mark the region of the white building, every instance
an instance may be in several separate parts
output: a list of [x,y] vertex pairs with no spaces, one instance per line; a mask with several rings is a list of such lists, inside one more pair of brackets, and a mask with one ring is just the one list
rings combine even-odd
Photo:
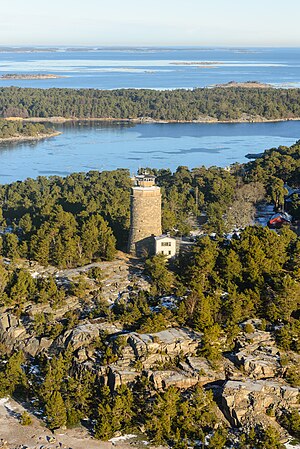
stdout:
[[161,254],[165,255],[168,259],[176,256],[176,239],[171,237],[167,235],[161,235],[159,236],[154,237],[155,243],[155,255],[160,254]]

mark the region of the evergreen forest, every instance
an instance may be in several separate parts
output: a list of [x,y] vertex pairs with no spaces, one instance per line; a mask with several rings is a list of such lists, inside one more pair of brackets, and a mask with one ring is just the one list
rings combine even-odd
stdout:
[[0,89],[0,117],[19,117],[23,118],[38,117],[42,118],[57,117],[89,119],[93,118],[114,119],[147,119],[169,121],[251,121],[293,119],[300,117],[300,89],[245,88],[241,87],[224,88],[220,87],[210,88],[196,88],[191,90],[179,89],[167,91],[161,91],[142,89],[101,90],[91,89],[44,89],[9,87]]
[[38,137],[42,135],[52,134],[54,131],[53,129],[45,127],[43,124],[38,123],[34,123],[19,121],[14,121],[16,120],[11,121],[0,119],[0,139],[8,139],[18,137],[16,138],[29,137]]
[[[222,382],[228,381],[232,369],[239,380],[246,374],[241,365],[235,370],[232,358],[244,347],[254,344],[256,338],[270,338],[274,345],[265,352],[276,350],[277,376],[283,386],[300,388],[300,241],[299,237],[300,195],[292,195],[288,204],[293,223],[276,230],[252,224],[257,205],[266,202],[274,205],[274,211],[281,210],[290,189],[300,189],[300,141],[293,146],[268,149],[256,160],[243,165],[235,164],[228,170],[216,167],[189,169],[182,165],[173,173],[168,169],[146,168],[155,174],[162,190],[163,230],[175,236],[188,235],[196,218],[204,217],[202,225],[203,234],[171,265],[161,254],[136,262],[150,288],[140,289],[135,270],[127,295],[110,302],[104,297],[105,277],[99,263],[114,262],[126,248],[129,228],[131,178],[128,170],[76,173],[63,178],[56,176],[37,178],[0,186],[0,295],[1,317],[7,316],[25,330],[30,344],[2,338],[0,345],[0,397],[10,395],[26,404],[31,412],[42,410],[45,423],[51,431],[64,426],[75,427],[84,422],[93,437],[106,441],[121,433],[142,433],[151,443],[176,449],[197,448],[282,449],[281,428],[296,439],[300,437],[300,419],[298,407],[274,402],[266,407],[265,414],[273,425],[256,424],[232,428],[221,414],[216,392],[220,385],[213,389],[197,384],[184,388],[168,385],[158,389],[155,373],[181,373],[192,359],[179,351],[172,360],[159,343],[166,330],[187,330],[189,338],[199,341],[194,356],[216,374],[225,366]],[[33,116],[102,114],[101,104],[124,104],[123,115],[145,114],[130,107],[133,91],[102,93],[91,91],[80,105],[80,91],[62,91],[60,96],[55,92],[12,88],[2,90],[4,112],[6,97],[13,93],[15,113]],[[164,102],[181,99],[180,113],[185,120],[188,103],[195,101],[195,109],[188,112],[194,117],[206,96],[204,114],[213,114],[215,90],[198,90],[192,91],[156,92],[136,91],[151,110],[151,95],[154,102],[153,112],[163,114]],[[260,91],[228,90],[218,90],[219,101],[230,102],[234,97],[248,105],[247,95],[253,95],[255,114],[287,114],[284,104],[291,105],[298,94],[297,90],[268,90],[264,101],[271,109],[260,110]],[[126,366],[128,356],[138,337],[158,348],[159,358],[150,367],[146,365],[148,355],[138,356],[139,345]],[[123,365],[135,375],[130,382],[111,385],[111,378],[117,378],[114,370]],[[60,270],[71,270],[92,264],[69,283],[58,277]],[[31,264],[53,270],[38,276],[32,276]],[[172,307],[163,306],[162,298],[173,298]],[[45,350],[32,349],[32,341],[37,349],[42,342],[50,345]],[[30,426],[30,416],[23,415],[22,424]],[[298,115],[296,99],[292,114]],[[68,307],[74,301],[77,307]]]

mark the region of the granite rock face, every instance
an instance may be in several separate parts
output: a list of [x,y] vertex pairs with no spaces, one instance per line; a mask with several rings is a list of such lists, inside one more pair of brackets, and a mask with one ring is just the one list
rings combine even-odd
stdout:
[[107,375],[107,383],[111,390],[114,390],[120,386],[130,384],[134,382],[138,376],[142,374],[138,371],[134,370],[134,369],[129,367],[126,369],[122,369],[115,365],[110,365]]
[[57,338],[54,344],[55,348],[66,348],[70,344],[73,351],[75,351],[82,348],[86,348],[102,334],[105,333],[108,335],[114,334],[121,331],[121,329],[109,323],[103,322],[91,322],[87,321],[83,323],[78,325],[74,328],[65,332]]
[[[244,331],[237,339],[235,350],[229,355],[233,365],[226,374],[226,379],[219,393],[220,407],[225,417],[233,427],[252,426],[259,423],[268,426],[275,426],[282,433],[281,429],[273,417],[276,412],[288,409],[299,409],[299,388],[290,387],[284,379],[284,369],[281,365],[281,353],[277,347],[272,333],[260,330],[260,320],[249,320],[241,326]],[[252,324],[251,332],[246,332],[247,328],[245,324]]]
[[[179,388],[185,389],[199,382],[198,372],[194,372],[190,365],[183,366],[175,370],[164,369],[164,365],[172,363],[177,358],[191,356],[195,355],[201,341],[201,334],[185,329],[171,328],[163,331],[151,334],[141,334],[133,332],[129,333],[124,333],[118,336],[124,339],[124,346],[121,352],[121,356],[115,364],[111,365],[108,377],[108,384],[113,389],[122,384],[130,383],[137,377],[141,375],[141,370],[152,380],[157,389],[161,389],[166,388],[171,385],[175,385]],[[140,372],[134,368],[135,364],[139,364]]]
[[11,313],[7,312],[0,315],[0,337],[3,342],[9,342],[13,343],[17,340],[22,340],[26,338],[26,330],[21,321]]
[[276,381],[268,380],[245,380],[243,381],[226,381],[222,389],[222,403],[221,407],[225,416],[232,426],[239,427],[247,423],[255,423],[269,420],[266,413],[269,408],[274,408],[275,411],[278,408],[299,408],[298,398],[299,396],[299,389],[287,385]]
[[149,378],[153,383],[154,387],[158,390],[166,389],[171,386],[174,386],[180,389],[184,390],[189,388],[197,384],[198,384],[198,380],[197,376],[190,375],[190,374],[182,370],[165,370],[161,371],[150,371],[147,373]]
[[207,384],[212,383],[221,379],[225,379],[225,365],[224,361],[220,362],[218,369],[216,367],[212,368],[211,364],[206,359],[202,357],[197,357],[191,356],[186,358],[186,363],[182,362],[181,361],[180,366],[188,373],[192,375],[197,378],[198,382],[202,385],[206,385]]
[[145,334],[129,333],[127,341],[134,354],[135,358],[143,363],[143,368],[149,368],[156,363],[162,363],[173,360],[175,357],[183,355],[187,356],[194,354],[198,347],[201,340],[201,334],[196,333],[186,329],[171,328],[160,332],[151,334]]
[[24,346],[23,342],[29,339],[30,337],[20,319],[15,316],[9,312],[5,312],[0,315],[0,340],[6,347],[11,349],[11,351],[18,349],[23,346]]
[[266,332],[258,330],[250,334],[247,334],[238,340],[238,348],[234,355],[233,359],[237,366],[242,367],[245,374],[252,379],[261,379],[274,378],[281,374],[280,355],[278,348],[275,345],[275,341],[269,332]]
[[23,350],[26,356],[34,357],[39,353],[47,351],[50,347],[53,341],[52,339],[46,338],[38,338],[34,337],[31,333],[29,333],[22,321],[12,314],[8,312],[0,314],[0,342],[10,349],[11,352],[18,350]]
[[[175,327],[152,333],[125,332],[121,325],[107,322],[102,319],[93,319],[84,318],[71,329],[63,331],[56,339],[35,336],[33,330],[33,320],[36,313],[43,313],[39,304],[28,309],[27,319],[20,319],[7,310],[0,312],[0,342],[13,350],[23,349],[27,356],[34,357],[43,352],[50,355],[59,353],[62,349],[71,348],[74,355],[74,370],[88,370],[96,374],[102,383],[109,386],[112,391],[122,385],[133,384],[141,374],[147,377],[154,389],[160,391],[172,386],[185,390],[199,384],[213,391],[222,412],[227,421],[232,427],[252,426],[258,423],[266,425],[277,425],[270,411],[293,409],[299,409],[299,389],[289,386],[284,379],[286,368],[282,368],[281,359],[284,354],[277,347],[272,332],[262,331],[260,320],[249,320],[241,325],[241,331],[236,339],[234,349],[229,353],[224,353],[217,364],[213,365],[204,357],[200,357],[198,351],[201,346],[202,334],[187,328]],[[112,353],[107,357],[105,351],[105,344]],[[64,313],[66,308],[57,311],[57,317]],[[101,346],[94,345],[102,338]],[[75,304],[71,303],[67,307],[71,310]],[[113,360],[109,364],[103,360]]]

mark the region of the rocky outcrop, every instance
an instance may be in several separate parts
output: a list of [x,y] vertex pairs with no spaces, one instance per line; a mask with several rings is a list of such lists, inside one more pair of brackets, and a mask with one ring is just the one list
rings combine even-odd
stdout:
[[114,390],[121,385],[132,384],[137,378],[143,374],[147,376],[149,380],[153,383],[153,387],[158,390],[162,390],[175,385],[177,388],[185,390],[199,383],[200,377],[191,371],[187,371],[179,368],[174,369],[158,370],[152,371],[152,370],[140,372],[130,367],[122,370],[118,365],[110,365],[108,375],[108,381],[107,383],[112,390]]
[[277,376],[281,369],[280,362],[280,356],[278,351],[276,348],[268,347],[261,347],[257,348],[250,345],[247,349],[239,352],[235,354],[235,359],[238,365],[243,367],[243,371],[249,377],[255,379],[262,379],[273,378]]
[[187,373],[197,379],[197,383],[204,385],[217,381],[221,379],[224,380],[225,378],[225,366],[223,362],[219,364],[218,368],[214,367],[213,369],[210,363],[205,358],[201,357],[195,357],[191,356],[186,358],[186,362],[180,362],[179,367],[183,369]]
[[278,349],[275,344],[275,341],[270,332],[267,332],[255,329],[254,325],[257,325],[256,320],[250,320],[243,324],[244,332],[246,328],[245,324],[252,326],[253,331],[249,333],[245,332],[237,341],[236,350],[232,358],[233,362],[240,368],[242,368],[243,376],[253,379],[270,379],[281,375],[280,354]]
[[[179,368],[175,370],[163,369],[163,365],[172,363],[176,359],[183,357],[194,355],[198,347],[201,340],[201,334],[185,329],[172,328],[152,334],[124,333],[112,337],[112,339],[123,339],[123,347],[118,361],[109,367],[108,380],[108,384],[112,390],[120,385],[132,383],[142,373],[133,368],[134,364],[138,364],[140,368],[154,384],[155,388],[160,389],[166,388],[171,385],[175,385],[179,388],[186,389],[198,383],[200,378],[204,379],[202,373],[195,371],[189,363],[182,361]],[[193,362],[196,363],[196,357]],[[155,369],[159,366],[159,370]]]
[[221,397],[221,405],[223,413],[232,426],[237,427],[248,424],[271,420],[265,412],[270,408],[274,408],[274,410],[281,408],[291,408],[299,407],[298,401],[299,393],[299,389],[291,387],[279,382],[268,380],[246,380],[242,381],[227,381],[223,387]]
[[31,335],[23,324],[21,320],[16,317],[16,316],[9,312],[5,312],[0,315],[0,341],[12,352],[15,350],[23,350],[25,355],[34,357],[39,353],[47,351],[50,347],[53,341],[52,339],[44,338],[37,338]]
[[147,373],[149,378],[153,383],[155,389],[160,390],[165,389],[171,386],[174,386],[180,389],[187,389],[197,384],[198,380],[197,376],[193,376],[193,375],[179,369],[177,370],[150,371]]
[[0,314],[0,341],[11,351],[18,349],[25,346],[24,342],[30,338],[30,337],[20,319],[19,320],[16,316],[9,312],[5,312]]
[[26,315],[32,319],[38,314],[48,314],[52,316],[54,320],[58,320],[62,319],[65,314],[70,311],[78,309],[80,306],[80,302],[78,298],[74,297],[69,297],[64,300],[63,304],[58,307],[54,308],[48,303],[34,304],[29,304],[25,307],[25,311]]
[[119,367],[116,365],[110,365],[108,374],[107,383],[111,390],[115,390],[118,386],[125,385],[133,383],[136,379],[137,377],[141,375],[141,373],[129,367],[128,368],[123,370]]
[[13,344],[16,339],[21,340],[26,338],[26,330],[22,323],[20,319],[8,312],[0,314],[0,335],[1,341],[5,343],[9,343]]
[[95,321],[93,322],[87,321],[68,331],[58,337],[54,343],[53,349],[67,348],[70,344],[73,351],[75,351],[81,348],[88,348],[88,346],[103,334],[109,335],[119,333],[123,330],[112,324],[105,322],[99,322]]
[[136,360],[141,360],[144,369],[150,368],[157,363],[164,363],[172,360],[176,357],[193,355],[199,346],[201,339],[201,334],[185,329],[171,328],[160,332],[151,334],[144,334],[130,333],[126,335],[127,342],[131,347]]
[[[91,343],[104,334],[109,335],[122,332],[121,328],[106,322],[91,322],[87,321],[79,325],[74,328],[63,333],[55,340],[44,337],[35,337],[32,332],[32,326],[29,319],[24,326],[23,322],[10,312],[3,312],[0,316],[0,342],[12,351],[17,350],[23,350],[25,355],[34,357],[38,354],[49,350],[55,352],[61,349],[66,349],[69,344],[74,352],[83,348],[88,348]],[[82,351],[80,355],[82,361],[86,360],[85,359]]]
[[26,343],[23,348],[24,353],[32,357],[34,357],[38,354],[42,353],[43,352],[47,352],[51,346],[54,340],[43,337],[45,338],[37,338],[31,337]]

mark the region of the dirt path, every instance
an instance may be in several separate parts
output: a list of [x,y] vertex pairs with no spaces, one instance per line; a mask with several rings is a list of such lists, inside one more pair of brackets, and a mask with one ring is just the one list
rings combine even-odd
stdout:
[[41,421],[31,415],[32,420],[32,424],[28,426],[22,426],[19,421],[19,417],[25,410],[22,406],[10,398],[2,398],[0,401],[0,448],[11,449],[22,449],[26,447],[28,449],[129,449],[134,446],[136,449],[150,447],[142,443],[132,446],[130,442],[120,438],[116,438],[111,442],[101,442],[92,438],[84,428],[80,428],[64,430],[59,430],[53,434],[45,427]]
[[25,410],[20,404],[9,398],[4,398],[0,400],[0,438],[7,442],[7,447],[14,448],[20,445],[25,446],[31,449],[49,449],[64,448],[81,449],[85,448],[94,449],[113,449],[112,443],[99,442],[90,438],[84,429],[80,429],[75,432],[74,430],[61,431],[54,435],[47,429],[43,425],[39,420],[32,416],[32,424],[28,426],[22,426],[19,421],[19,416]]

